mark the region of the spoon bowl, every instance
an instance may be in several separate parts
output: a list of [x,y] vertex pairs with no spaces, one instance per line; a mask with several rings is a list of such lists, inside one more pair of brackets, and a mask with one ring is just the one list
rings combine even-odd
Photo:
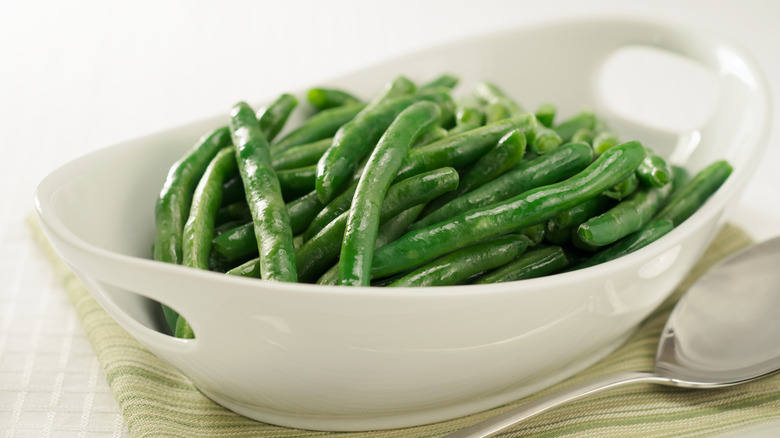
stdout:
[[780,236],[735,253],[711,267],[680,299],[668,319],[660,337],[653,372],[628,372],[612,375],[576,386],[540,399],[446,436],[445,438],[486,438],[529,418],[562,404],[597,392],[631,383],[652,383],[689,388],[717,388],[748,382],[780,371],[780,276],[773,270],[780,265]]

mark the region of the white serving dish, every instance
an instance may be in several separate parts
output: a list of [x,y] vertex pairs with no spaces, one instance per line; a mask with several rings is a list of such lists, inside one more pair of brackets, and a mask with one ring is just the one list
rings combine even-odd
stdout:
[[[766,82],[747,54],[718,38],[658,23],[635,19],[605,18],[560,22],[472,38],[402,57],[343,77],[311,84],[341,86],[368,97],[398,73],[423,81],[445,71],[460,75],[465,91],[477,80],[489,79],[530,108],[544,101],[554,102],[565,115],[590,105],[626,137],[636,138],[667,155],[685,150],[685,161],[694,172],[717,159],[727,158],[736,169],[729,179],[696,214],[665,237],[636,253],[597,267],[550,277],[488,286],[465,286],[419,289],[350,288],[271,283],[195,270],[149,260],[154,231],[154,203],[169,166],[207,130],[226,123],[228,110],[219,116],[100,150],[61,167],[42,181],[36,193],[36,208],[45,232],[58,252],[108,313],[147,348],[191,378],[204,394],[232,410],[258,420],[291,427],[330,430],[362,430],[403,427],[445,420],[488,409],[533,393],[580,371],[618,347],[648,314],[669,295],[710,242],[754,170],[767,141],[769,113]],[[678,132],[663,131],[617,115],[606,106],[597,78],[607,56],[629,45],[653,46],[695,60],[712,72],[718,90],[716,107],[702,125]],[[188,318],[198,339],[178,340],[162,333],[159,307],[153,300],[166,303]]]

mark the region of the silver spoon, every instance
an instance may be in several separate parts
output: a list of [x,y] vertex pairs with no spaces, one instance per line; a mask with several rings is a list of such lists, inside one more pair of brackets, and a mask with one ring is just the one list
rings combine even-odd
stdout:
[[659,341],[653,372],[623,372],[570,388],[508,411],[497,416],[448,435],[444,438],[482,438],[491,436],[524,420],[562,404],[603,390],[631,383],[652,383],[689,388],[717,388],[739,384],[754,380],[780,370],[780,272],[780,236],[741,251],[716,264],[692,286],[680,300],[670,315]]

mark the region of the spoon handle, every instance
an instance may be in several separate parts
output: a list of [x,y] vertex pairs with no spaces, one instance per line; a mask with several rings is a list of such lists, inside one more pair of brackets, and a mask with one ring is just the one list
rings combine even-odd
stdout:
[[604,390],[631,383],[654,383],[667,384],[671,383],[670,379],[664,378],[649,372],[625,372],[604,377],[572,387],[510,410],[496,416],[450,434],[441,438],[487,438],[524,420],[562,404]]

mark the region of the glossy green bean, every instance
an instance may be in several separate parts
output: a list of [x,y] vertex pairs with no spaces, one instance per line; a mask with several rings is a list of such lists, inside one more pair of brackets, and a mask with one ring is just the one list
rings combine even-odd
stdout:
[[436,259],[414,270],[408,274],[388,285],[388,287],[418,287],[455,285],[475,274],[502,266],[514,259],[526,250],[529,245],[529,241],[525,236],[516,234],[509,234],[457,250]]
[[[415,176],[391,185],[381,206],[379,222],[383,223],[391,218],[416,205],[427,202],[437,196],[456,187],[458,183],[458,174],[453,168],[443,168]],[[321,275],[323,271],[334,264],[338,258],[340,253],[349,212],[345,211],[324,227],[319,233],[307,240],[297,253],[297,265],[300,281],[305,282],[313,282]]]
[[339,279],[340,285],[359,286],[369,286],[371,261],[379,224],[380,211],[386,193],[412,144],[419,135],[439,121],[440,111],[435,103],[422,101],[415,103],[403,110],[390,125],[379,140],[370,157],[359,180],[347,220],[346,228],[341,248]]
[[518,116],[471,130],[455,135],[450,135],[443,139],[419,148],[414,149],[409,152],[397,176],[396,181],[427,171],[443,167],[453,167],[457,169],[461,169],[473,163],[494,147],[500,138],[513,129],[518,129],[528,137],[532,137],[536,124],[536,118],[531,114],[523,114]]
[[669,219],[675,227],[681,223],[701,207],[708,198],[727,180],[733,169],[727,161],[720,160],[711,164],[700,171],[686,184],[675,192],[667,204],[657,215],[654,219]]
[[426,100],[438,103],[443,113],[452,112],[452,100],[448,93],[437,89],[424,91],[413,95],[390,99],[366,112],[362,113],[357,117],[340,128],[335,136],[332,144],[317,163],[315,187],[323,203],[329,202],[349,184],[360,161],[369,155],[379,139],[398,114],[413,103]]
[[583,111],[569,118],[554,126],[553,128],[561,138],[564,143],[570,142],[577,131],[581,129],[592,129],[596,126],[597,120],[595,115],[589,111]]
[[390,275],[419,266],[442,255],[473,243],[545,221],[559,212],[598,195],[634,171],[645,156],[644,146],[637,142],[627,142],[610,149],[584,170],[564,181],[528,191],[508,200],[462,214],[424,228],[411,231],[392,243],[377,250],[374,255],[372,275],[378,278]]
[[282,195],[285,202],[289,202],[314,190],[315,190],[316,165],[310,165],[301,168],[280,170],[275,172],[278,179]]
[[[155,220],[156,224],[155,239],[153,247],[153,258],[158,261],[170,263],[181,263],[182,257],[182,231],[188,216],[193,192],[205,170],[215,155],[226,145],[230,143],[230,137],[228,128],[219,128],[201,137],[195,146],[171,166],[156,202],[155,209]],[[178,314],[164,303],[162,306],[166,321],[171,331],[175,331],[175,327]]]
[[356,103],[340,107],[332,108],[320,112],[309,118],[298,127],[292,130],[277,142],[273,143],[271,147],[272,156],[291,148],[300,145],[309,144],[327,138],[331,138],[335,135],[339,128],[351,120],[365,108],[365,104],[360,103]]
[[465,105],[457,107],[455,118],[455,126],[448,131],[448,135],[456,135],[482,126],[485,122],[485,115],[483,110],[476,106]]
[[309,103],[320,111],[327,110],[333,108],[345,106],[357,103],[360,103],[360,99],[356,97],[351,93],[341,89],[325,87],[318,87],[309,89],[306,96]]
[[230,126],[239,170],[244,184],[247,201],[252,214],[263,280],[296,282],[295,254],[289,217],[282,196],[279,180],[271,166],[271,161],[268,143],[253,112],[244,102],[235,105],[232,110]]
[[415,229],[421,228],[463,213],[511,198],[533,188],[558,182],[567,178],[586,168],[592,162],[592,149],[585,143],[571,143],[551,153],[526,161],[522,162],[509,171],[474,190],[456,198],[421,219],[411,227]]
[[256,114],[260,129],[268,142],[272,141],[283,128],[290,115],[297,105],[298,101],[296,97],[290,94],[285,93],[280,96],[270,104],[259,109]]
[[612,243],[638,230],[648,223],[664,204],[671,190],[671,183],[661,188],[651,187],[643,187],[627,198],[602,214],[591,218],[579,225],[577,232],[580,239],[587,244],[597,246],[604,246]]
[[565,252],[560,246],[549,246],[527,251],[512,261],[504,265],[482,275],[473,280],[471,284],[485,284],[505,282],[539,277],[555,273],[561,270],[567,266],[568,262]]
[[577,270],[596,265],[624,256],[637,250],[649,244],[663,236],[673,229],[674,225],[671,220],[664,218],[659,219],[655,219],[639,230],[625,237],[614,244],[601,250],[577,265],[572,269]]
[[672,181],[672,171],[670,165],[661,157],[648,150],[648,154],[637,170],[636,174],[639,179],[646,184],[657,187],[661,187]]
[[535,115],[540,124],[550,129],[554,124],[557,109],[555,105],[551,103],[543,103],[536,109]]
[[461,176],[459,185],[457,189],[447,193],[432,201],[427,205],[423,215],[432,212],[456,198],[488,182],[505,173],[521,161],[525,154],[526,148],[526,136],[516,129],[503,136],[492,149],[479,159]]

